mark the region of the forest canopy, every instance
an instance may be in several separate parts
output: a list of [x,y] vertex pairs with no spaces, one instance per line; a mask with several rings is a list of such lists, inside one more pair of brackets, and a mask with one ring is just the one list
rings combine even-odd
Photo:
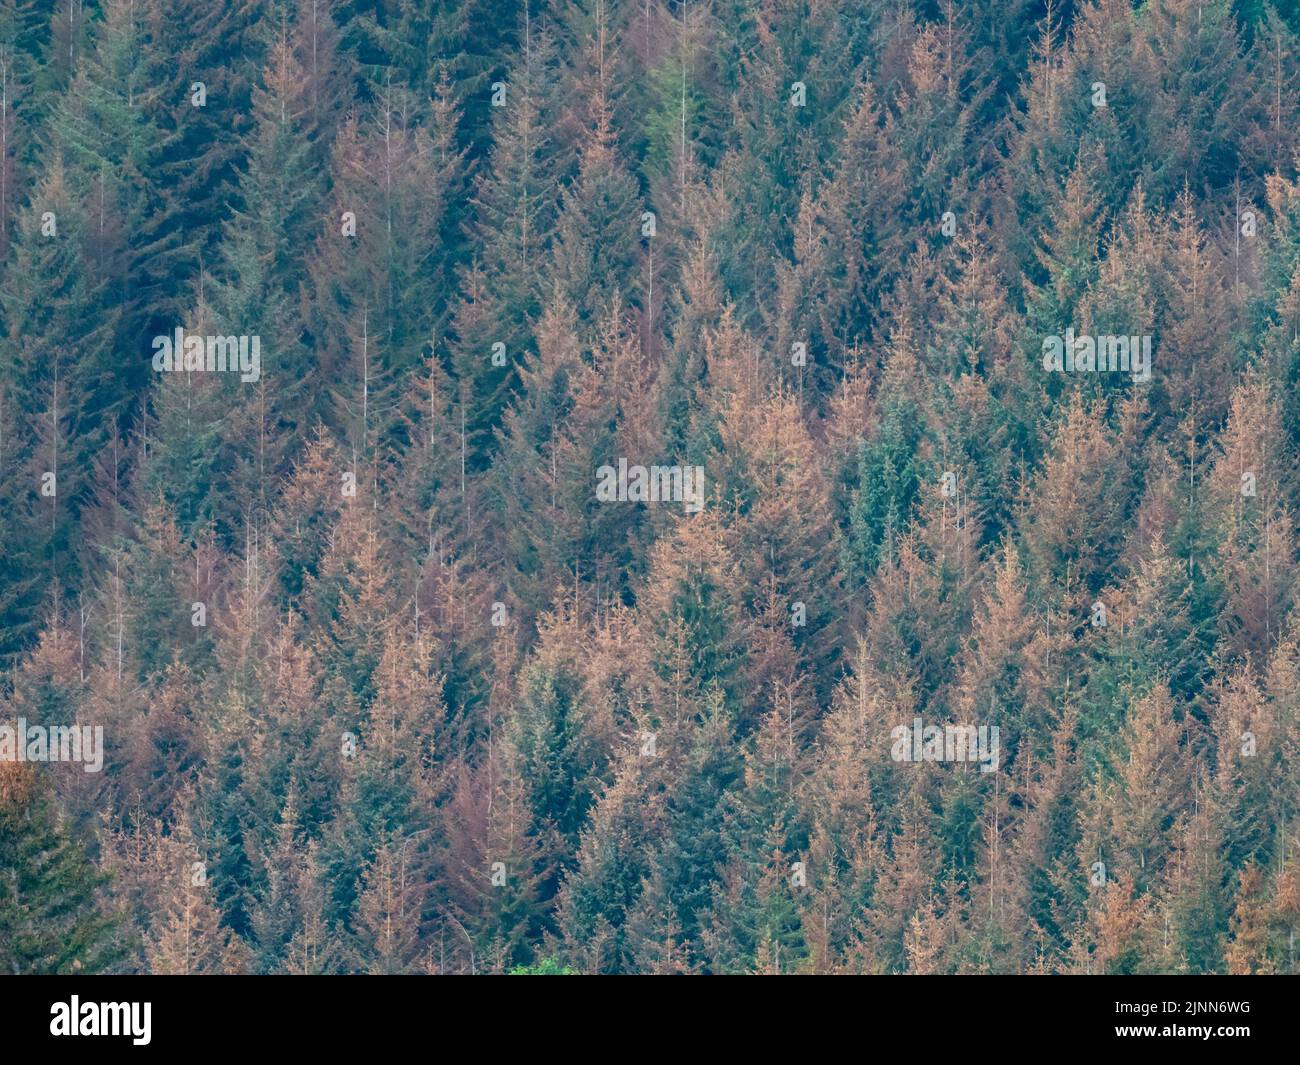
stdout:
[[12,973],[1296,973],[1300,900],[1300,10],[1284,0],[0,0],[0,971]]

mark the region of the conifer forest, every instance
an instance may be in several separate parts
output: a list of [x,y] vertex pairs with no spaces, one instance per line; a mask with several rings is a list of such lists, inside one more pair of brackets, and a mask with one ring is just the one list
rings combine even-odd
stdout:
[[0,972],[12,974],[1296,974],[1300,957],[1300,2],[1288,0],[0,0]]

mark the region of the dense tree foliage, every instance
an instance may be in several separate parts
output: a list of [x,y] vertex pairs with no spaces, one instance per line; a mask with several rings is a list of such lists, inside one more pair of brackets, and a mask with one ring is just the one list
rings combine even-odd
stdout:
[[[0,764],[0,968],[13,972],[1296,973],[1300,962],[1300,17],[1294,4],[1256,0],[264,0],[12,0],[0,16],[0,726],[102,728],[103,766]],[[990,730],[993,760],[924,751],[916,723]]]

